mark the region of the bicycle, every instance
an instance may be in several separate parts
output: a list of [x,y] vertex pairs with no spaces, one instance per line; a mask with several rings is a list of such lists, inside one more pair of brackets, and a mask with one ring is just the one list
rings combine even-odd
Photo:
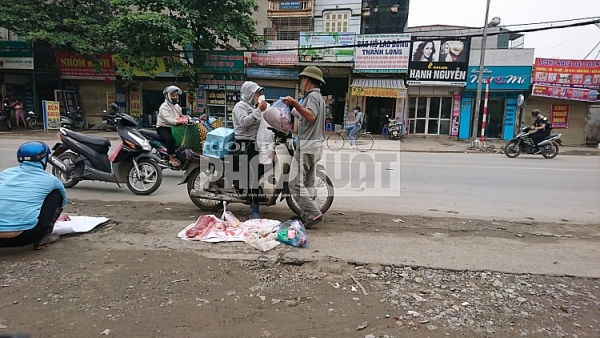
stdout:
[[[327,139],[327,146],[330,150],[334,151],[338,151],[343,148],[345,143],[349,138],[348,133],[346,129],[342,129],[342,130],[330,135]],[[361,129],[355,136],[355,141],[356,149],[362,152],[366,152],[372,149],[374,143],[374,139],[372,135],[368,132],[364,132]]]

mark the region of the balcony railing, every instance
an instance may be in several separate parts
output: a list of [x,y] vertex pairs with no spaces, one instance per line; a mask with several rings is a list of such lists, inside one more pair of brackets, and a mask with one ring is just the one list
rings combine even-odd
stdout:
[[269,18],[280,17],[307,17],[313,15],[314,5],[314,0],[285,1],[277,0],[268,0],[268,6],[267,15]]

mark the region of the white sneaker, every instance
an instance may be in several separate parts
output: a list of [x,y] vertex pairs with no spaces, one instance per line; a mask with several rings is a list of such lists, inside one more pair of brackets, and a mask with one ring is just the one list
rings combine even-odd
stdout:
[[350,145],[349,149],[356,149],[356,146],[354,145]]

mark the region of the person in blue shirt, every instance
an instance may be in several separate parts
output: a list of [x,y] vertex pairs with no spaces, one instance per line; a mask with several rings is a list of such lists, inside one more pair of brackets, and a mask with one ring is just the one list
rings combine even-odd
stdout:
[[0,172],[0,247],[19,247],[34,244],[34,249],[39,250],[59,240],[59,236],[52,233],[56,221],[67,203],[66,191],[62,183],[55,177],[45,171],[46,166],[51,152],[50,148],[44,143],[39,141],[30,141],[21,145],[17,152],[17,158],[20,165],[16,167],[12,167]]

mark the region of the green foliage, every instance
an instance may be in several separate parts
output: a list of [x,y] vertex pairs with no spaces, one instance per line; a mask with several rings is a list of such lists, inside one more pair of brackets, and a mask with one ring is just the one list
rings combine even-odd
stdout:
[[[0,5],[0,25],[16,33],[21,40],[29,42],[39,40],[46,41],[57,50],[78,52],[91,59],[97,54],[105,52],[116,54],[126,63],[141,70],[152,74],[156,69],[155,63],[149,57],[168,55],[179,55],[184,48],[189,51],[211,50],[225,47],[230,40],[237,40],[244,47],[249,47],[258,39],[252,14],[259,9],[255,0],[17,0],[11,2],[4,0],[5,5]],[[198,72],[193,63],[192,53],[184,53],[186,61],[180,68],[182,75],[193,76]],[[125,72],[124,77],[132,77],[132,72]]]

